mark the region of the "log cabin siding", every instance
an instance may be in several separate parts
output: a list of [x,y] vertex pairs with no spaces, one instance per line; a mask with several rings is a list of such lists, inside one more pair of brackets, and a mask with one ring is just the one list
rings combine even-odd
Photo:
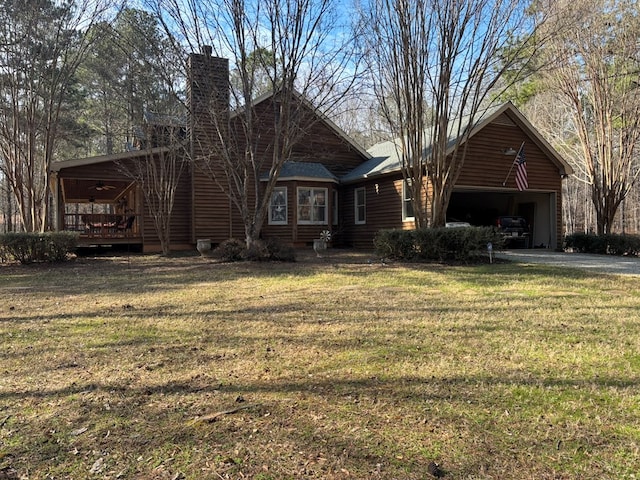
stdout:
[[212,179],[200,170],[196,170],[193,176],[191,198],[193,215],[194,219],[193,224],[193,232],[192,243],[195,243],[197,239],[210,239],[214,244],[230,238],[231,224],[231,218],[230,203],[228,197]]
[[471,186],[500,189],[505,188],[515,190],[515,167],[511,168],[515,159],[515,155],[505,155],[504,150],[510,147],[517,151],[523,141],[525,154],[529,185],[529,190],[550,191],[559,191],[561,187],[561,177],[558,169],[530,136],[525,133],[519,126],[500,123],[492,123],[470,139],[463,167],[456,183],[456,187]]
[[312,124],[308,136],[294,146],[292,155],[292,159],[298,161],[307,161],[321,163],[332,173],[337,177],[341,177],[362,163],[366,158],[344,139],[341,137],[325,123],[321,119]]
[[[273,159],[274,130],[273,117],[281,113],[277,94],[261,101],[229,118],[228,61],[211,57],[209,48],[204,54],[191,54],[189,61],[190,74],[187,84],[189,115],[187,130],[190,146],[189,158],[192,168],[179,183],[172,221],[172,237],[176,244],[194,245],[198,238],[209,238],[215,245],[229,238],[245,239],[244,225],[237,207],[229,198],[227,193],[211,177],[211,169],[218,180],[226,179],[222,162],[210,160],[220,153],[218,130],[212,119],[212,113],[225,115],[223,133],[243,151],[247,140],[243,136],[242,115],[252,114],[259,135],[254,148],[263,161],[259,175],[269,172]],[[322,178],[284,178],[275,185],[287,187],[287,225],[270,225],[266,216],[261,232],[264,238],[275,237],[294,245],[310,245],[322,230],[332,230],[334,244],[372,249],[374,235],[381,229],[395,228],[414,229],[414,221],[403,221],[403,180],[400,172],[376,171],[374,166],[374,174],[385,173],[372,178],[349,177],[350,184],[331,183]],[[488,195],[510,193],[524,204],[538,201],[541,205],[555,207],[556,243],[561,245],[562,225],[561,173],[571,173],[570,167],[532,129],[530,125],[512,105],[506,103],[501,113],[469,138],[465,162],[456,181],[455,191],[481,191]],[[287,155],[291,161],[321,163],[338,179],[368,160],[368,154],[354,144],[338,129],[300,98],[295,97],[299,103],[294,106],[291,125],[298,135]],[[327,188],[326,224],[314,225],[299,224],[297,218],[297,192],[300,187]],[[123,179],[114,162],[106,163],[100,158],[95,164],[64,168],[59,171],[60,178],[101,180],[105,182]],[[504,156],[504,149],[510,147],[516,150],[524,140],[529,186],[527,192],[519,193],[515,186],[515,167],[508,176],[516,155]],[[139,189],[136,194],[138,213],[145,212],[138,221],[147,252],[160,247],[150,214]],[[365,222],[355,223],[355,193],[357,188],[365,188]],[[254,204],[254,187],[265,188],[259,179],[249,179],[249,206]],[[334,223],[333,191],[338,193],[338,223]],[[131,152],[132,159],[143,154]],[[461,204],[473,202],[463,197]],[[202,169],[205,159],[209,165]]]
[[287,219],[286,224],[277,224],[273,225],[269,224],[269,211],[267,213],[262,231],[262,237],[276,239],[285,243],[294,244],[297,235],[296,214],[296,192],[297,182],[282,182],[278,183],[277,188],[286,188],[286,207]]
[[[191,220],[190,172],[186,167],[179,180],[174,199],[174,203],[171,215],[170,232],[170,240],[172,249],[182,249],[192,244],[190,232]],[[139,221],[139,227],[143,234],[144,252],[160,251],[160,241],[155,229],[153,217],[147,203],[143,201],[144,205],[144,215]],[[140,192],[139,197],[143,198],[142,192]]]
[[[367,159],[366,154],[351,143],[319,114],[301,99],[294,95],[292,108],[295,118],[295,123],[291,137],[292,145],[289,159],[294,161],[322,163],[330,172],[339,177],[347,173]],[[272,97],[254,106],[255,117],[260,125],[261,137],[257,150],[269,158],[274,139],[273,118],[278,102],[277,97]],[[268,160],[261,170],[262,174],[268,172],[271,164]],[[236,126],[236,130],[241,130]]]
[[[454,191],[465,187],[480,188],[484,190],[509,191],[514,193],[516,200],[528,192],[553,193],[555,202],[555,247],[561,246],[564,234],[562,220],[562,178],[559,165],[555,164],[541,148],[538,141],[505,113],[470,139],[466,158]],[[515,182],[516,167],[511,168],[517,155],[504,155],[505,149],[510,148],[518,151],[523,142],[529,188],[522,193],[517,190]]]
[[[399,228],[405,228],[407,223],[413,226],[413,222],[402,222],[402,179],[399,175],[387,176],[365,182],[342,187],[340,198],[342,214],[339,231],[339,238],[345,245],[360,248],[371,249],[373,245],[373,239],[378,231],[382,229]],[[355,224],[355,197],[357,188],[365,188],[365,207],[366,211],[364,224]]]
[[[191,212],[190,177],[190,170],[187,166],[183,171],[176,189],[171,222],[171,242],[174,248],[183,249],[192,243],[190,239]],[[132,178],[127,177],[122,171],[121,165],[125,166],[134,160],[124,160],[116,162],[110,161],[61,169],[57,176],[59,182],[76,182],[90,180],[100,181],[106,184],[110,182],[134,182]],[[152,215],[139,186],[134,186],[135,205],[129,205],[137,216],[133,228],[143,239],[144,251],[158,251],[160,247],[160,242],[154,226]],[[87,191],[87,203],[92,192]]]
[[[553,195],[555,200],[555,245],[561,245],[562,234],[562,202],[561,195],[562,181],[560,166],[552,161],[540,146],[539,141],[522,127],[515,118],[503,113],[477,133],[469,140],[464,164],[456,183],[454,190],[467,189],[489,192],[512,192],[516,197],[535,192]],[[374,180],[364,180],[354,184],[343,186],[341,191],[342,213],[341,229],[346,244],[361,248],[370,248],[376,232],[381,229],[393,228],[410,229],[415,228],[414,221],[402,221],[402,189],[403,179],[398,172],[378,177]],[[529,188],[520,194],[515,185],[515,167],[510,169],[517,155],[505,155],[504,150],[510,147],[517,151],[523,141],[527,167]],[[367,222],[363,225],[355,225],[354,202],[355,189],[363,186],[367,189],[367,211],[375,211],[375,216],[367,215]]]

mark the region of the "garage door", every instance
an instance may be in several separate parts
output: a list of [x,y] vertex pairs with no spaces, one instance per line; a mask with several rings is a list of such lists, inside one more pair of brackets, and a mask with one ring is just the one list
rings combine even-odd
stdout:
[[532,237],[531,246],[543,248],[556,248],[556,206],[554,193],[527,192],[508,192],[473,190],[456,190],[452,195],[447,213],[447,221],[465,221],[477,226],[495,226],[497,217],[504,215],[514,215],[523,216],[530,226]]

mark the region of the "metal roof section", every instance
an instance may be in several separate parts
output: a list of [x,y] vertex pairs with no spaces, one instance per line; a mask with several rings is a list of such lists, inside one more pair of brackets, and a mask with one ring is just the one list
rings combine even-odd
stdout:
[[398,171],[400,170],[400,166],[398,153],[399,145],[395,142],[388,141],[374,145],[368,151],[372,158],[357,167],[339,179],[343,183],[347,183]]
[[[373,177],[401,171],[400,145],[399,140],[383,142],[375,145],[366,152],[353,140],[326,117],[314,109],[317,115],[339,135],[360,152],[367,160],[339,179],[319,163],[289,161],[284,163],[279,180],[317,180],[345,183],[350,183]],[[543,151],[557,166],[562,176],[573,173],[573,169],[561,156],[536,130],[518,109],[510,102],[487,109],[478,119],[473,126],[469,129],[469,117],[451,120],[449,127],[448,154],[453,150],[459,137],[467,134],[468,140],[503,113],[507,114]],[[170,150],[170,147],[159,147],[149,150],[134,150],[121,153],[53,162],[52,171],[57,172],[62,169],[130,159],[159,153]],[[425,134],[425,155],[429,154],[431,147],[430,135],[428,130]],[[254,104],[264,101],[274,94],[270,94],[258,99]],[[304,98],[298,94],[299,98],[313,108]],[[260,180],[265,181],[267,177],[262,176]],[[453,132],[462,132],[459,136]]]
[[[333,182],[338,183],[338,178],[334,175],[321,163],[305,162],[286,161],[283,165],[277,181],[305,180],[316,181]],[[269,178],[269,174],[268,173],[261,175],[260,180],[266,182]]]
[[[558,167],[562,175],[573,174],[573,169],[560,155],[536,130],[532,125],[510,101],[506,103],[488,108],[478,117],[473,126],[470,125],[470,116],[465,116],[451,120],[448,129],[447,155],[452,152],[460,138],[466,136],[465,141],[471,138],[503,113],[507,112],[512,118],[546,154]],[[368,150],[372,159],[365,162],[340,179],[342,183],[348,183],[389,173],[401,171],[400,140],[391,141],[383,142],[375,145]],[[432,143],[430,129],[425,132],[425,156],[430,153]]]
[[51,170],[54,172],[58,172],[63,169],[68,168],[91,165],[109,162],[127,160],[160,153],[170,151],[171,147],[158,147],[158,148],[127,151],[115,154],[81,158],[76,158],[65,160],[52,162]]

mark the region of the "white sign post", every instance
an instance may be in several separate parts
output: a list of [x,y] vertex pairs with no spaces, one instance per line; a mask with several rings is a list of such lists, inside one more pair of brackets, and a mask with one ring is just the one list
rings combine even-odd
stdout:
[[492,261],[492,259],[493,246],[491,242],[490,241],[487,245],[487,250],[489,254],[490,263],[494,263]]

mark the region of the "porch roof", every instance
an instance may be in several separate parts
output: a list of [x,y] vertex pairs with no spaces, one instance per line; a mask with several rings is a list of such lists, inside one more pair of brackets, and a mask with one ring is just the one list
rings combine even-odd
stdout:
[[169,151],[171,147],[158,147],[158,148],[138,150],[132,150],[114,154],[80,158],[76,158],[65,160],[52,162],[51,169],[54,172],[59,172],[63,169],[97,164],[109,162],[121,161],[159,153]]

